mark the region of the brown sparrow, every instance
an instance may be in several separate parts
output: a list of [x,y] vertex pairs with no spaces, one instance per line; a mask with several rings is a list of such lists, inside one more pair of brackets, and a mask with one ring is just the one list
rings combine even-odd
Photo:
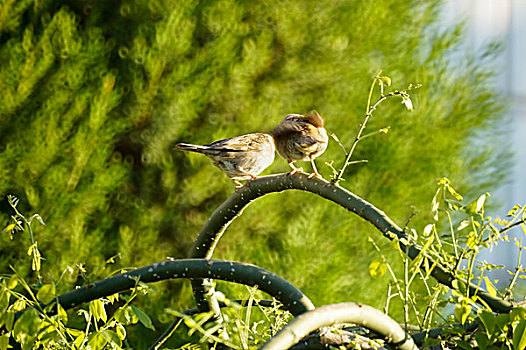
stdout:
[[237,189],[243,186],[238,180],[256,179],[258,175],[274,161],[275,151],[274,141],[271,135],[263,133],[253,133],[216,141],[208,145],[197,145],[182,143],[176,145],[176,150],[190,151],[204,154],[211,159],[212,163],[219,168],[235,182]]
[[323,153],[327,147],[328,141],[327,133],[324,127],[324,122],[321,116],[315,110],[308,115],[290,114],[286,116],[284,120],[271,131],[271,135],[273,136],[278,154],[287,161],[292,168],[291,175],[300,170],[294,166],[293,162],[301,160],[311,162],[313,170],[312,176],[320,176],[314,163],[314,159]]

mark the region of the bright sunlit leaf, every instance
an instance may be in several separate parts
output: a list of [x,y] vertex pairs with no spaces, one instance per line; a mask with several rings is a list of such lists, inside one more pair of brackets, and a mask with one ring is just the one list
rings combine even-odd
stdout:
[[369,273],[371,277],[376,278],[380,278],[385,274],[387,267],[386,263],[384,262],[382,258],[375,258],[369,265]]
[[55,297],[56,289],[55,291],[55,286],[52,284],[46,284],[41,287],[37,293],[37,299],[43,303],[47,304],[51,302]]
[[491,296],[496,297],[497,295],[497,291],[493,284],[491,282],[488,278],[489,277],[484,277],[484,278],[486,284],[486,288],[488,292]]

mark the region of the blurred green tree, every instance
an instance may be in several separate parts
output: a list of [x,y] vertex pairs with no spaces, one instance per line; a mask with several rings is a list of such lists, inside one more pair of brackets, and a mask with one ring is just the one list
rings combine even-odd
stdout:
[[[452,65],[451,56],[458,52],[463,35],[462,25],[444,29],[438,21],[441,1],[245,1],[135,0],[106,2],[99,0],[6,0],[0,7],[0,196],[19,195],[24,212],[38,212],[48,226],[37,228],[35,233],[45,262],[41,273],[56,280],[68,266],[63,289],[109,274],[118,267],[141,266],[167,257],[185,257],[194,238],[214,208],[233,191],[232,182],[202,156],[172,151],[176,142],[202,143],[250,132],[271,130],[287,114],[317,110],[324,116],[329,133],[335,133],[346,146],[352,142],[362,120],[370,81],[381,68],[401,89],[414,82],[423,85],[411,95],[416,109],[411,114],[397,100],[383,104],[368,124],[369,131],[390,125],[390,132],[361,142],[355,156],[369,163],[350,166],[343,185],[382,209],[402,226],[415,208],[422,211],[410,222],[418,231],[431,217],[425,209],[433,195],[436,179],[446,175],[466,194],[493,183],[503,175],[506,163],[491,162],[500,155],[485,132],[494,132],[503,107],[499,93],[492,86],[492,57],[499,50],[493,46]],[[378,307],[383,305],[388,283],[387,277],[370,285],[367,265],[378,255],[366,238],[379,234],[366,223],[308,193],[288,192],[259,199],[229,229],[213,256],[254,263],[282,275],[304,291],[317,304],[354,300]],[[4,235],[0,240],[0,272],[24,262],[28,274],[27,246]],[[162,305],[188,306],[191,293],[180,294],[181,284],[162,285],[172,291],[151,299],[151,309],[160,313]],[[332,171],[323,162],[343,163],[344,154],[334,141],[318,162],[320,172],[328,179]],[[285,161],[279,159],[264,174],[289,171]],[[1,222],[7,222],[9,211],[5,202],[0,209]],[[474,146],[469,141],[473,135],[483,139]],[[104,262],[118,253],[114,266]],[[391,243],[379,241],[386,252]]]

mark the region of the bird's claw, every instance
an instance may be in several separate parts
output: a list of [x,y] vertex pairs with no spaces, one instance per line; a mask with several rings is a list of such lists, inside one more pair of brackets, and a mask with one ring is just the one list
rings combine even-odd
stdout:
[[289,174],[289,175],[293,175],[297,173],[301,173],[305,172],[303,170],[303,168],[293,168],[293,169]]

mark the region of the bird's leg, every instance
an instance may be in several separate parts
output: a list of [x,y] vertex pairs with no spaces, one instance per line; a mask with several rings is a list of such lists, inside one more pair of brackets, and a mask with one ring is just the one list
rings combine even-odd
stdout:
[[296,168],[293,163],[294,162],[289,162],[288,164],[292,169],[292,170],[289,174],[289,175],[293,175],[298,172],[303,172],[303,169],[301,168]]
[[256,175],[249,173],[243,170],[239,169],[239,173],[240,172],[246,175],[251,177],[252,178],[247,181],[249,181],[254,180],[258,178]]
[[308,176],[308,178],[317,177],[322,177],[318,172],[313,158],[311,157],[310,156],[310,161],[312,165],[313,172]]

